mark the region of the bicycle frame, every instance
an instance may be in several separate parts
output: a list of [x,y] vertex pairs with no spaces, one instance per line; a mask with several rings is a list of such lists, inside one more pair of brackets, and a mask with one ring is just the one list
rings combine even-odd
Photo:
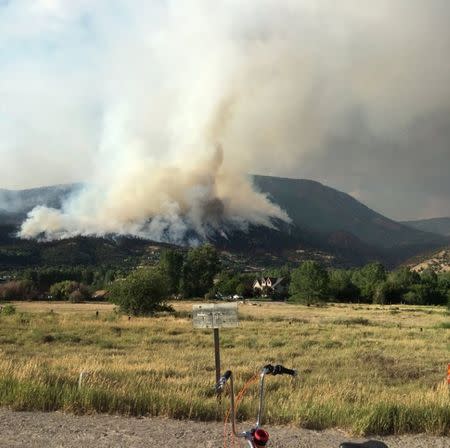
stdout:
[[257,419],[255,427],[247,431],[242,432],[238,432],[236,428],[236,417],[235,406],[234,385],[233,376],[231,372],[230,379],[230,402],[231,408],[230,412],[232,429],[233,434],[237,437],[244,438],[247,442],[248,446],[252,448],[258,447],[253,443],[254,436],[253,436],[257,429],[260,429],[262,421],[264,393],[264,379],[267,372],[264,368],[260,374],[259,391],[259,399],[258,412]]
[[259,382],[259,398],[257,419],[254,427],[247,431],[242,432],[238,432],[236,428],[236,419],[235,400],[233,375],[231,371],[226,371],[216,386],[216,390],[222,390],[227,380],[230,380],[230,411],[232,430],[234,436],[245,439],[249,448],[261,448],[266,446],[269,439],[269,433],[261,427],[263,418],[264,408],[264,390],[265,376],[268,374],[278,375],[276,374],[289,374],[295,377],[296,373],[294,370],[287,369],[280,365],[275,366],[267,365],[261,370]]
[[[226,371],[219,381],[216,385],[216,391],[222,391],[227,381],[230,380],[230,411],[232,431],[235,437],[242,438],[246,440],[248,448],[265,448],[269,440],[269,433],[261,427],[263,418],[264,408],[264,388],[265,378],[267,374],[275,375],[286,374],[293,376],[297,375],[296,370],[287,369],[280,365],[273,366],[269,364],[262,369],[259,377],[259,398],[257,419],[254,427],[247,431],[242,432],[238,432],[236,428],[236,415],[233,374],[230,370]],[[382,441],[370,440],[362,443],[345,442],[340,445],[340,448],[388,448]]]

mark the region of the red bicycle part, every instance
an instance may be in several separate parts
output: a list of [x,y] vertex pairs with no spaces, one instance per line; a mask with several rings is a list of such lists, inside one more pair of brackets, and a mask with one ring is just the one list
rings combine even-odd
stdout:
[[269,433],[261,428],[257,428],[259,429],[256,429],[253,435],[253,442],[256,448],[264,448],[269,440]]

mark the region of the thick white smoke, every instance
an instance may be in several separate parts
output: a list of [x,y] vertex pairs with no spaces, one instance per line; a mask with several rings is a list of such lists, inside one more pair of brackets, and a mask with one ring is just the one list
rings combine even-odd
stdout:
[[[246,173],[250,165],[240,163],[241,157],[222,145],[228,125],[234,114],[235,98],[240,95],[235,86],[243,63],[240,36],[233,37],[231,17],[215,11],[205,2],[194,2],[189,5],[168,5],[160,12],[155,5],[146,8],[140,1],[141,10],[134,5],[126,8],[133,21],[132,27],[107,43],[100,66],[105,84],[102,88],[102,121],[97,154],[94,161],[93,176],[82,191],[66,202],[61,211],[40,206],[31,211],[20,232],[21,238],[64,238],[76,235],[132,234],[159,240],[181,242],[192,235],[196,238],[206,238],[211,231],[225,233],[230,229],[246,229],[249,224],[272,226],[272,219],[289,220],[288,216],[262,194],[254,191]],[[150,20],[148,14],[152,11],[159,14],[158,20]]]
[[135,158],[132,163],[128,158],[126,165],[117,165],[117,172],[106,171],[99,183],[89,185],[65,203],[62,210],[58,210],[40,206],[32,210],[21,228],[21,237],[65,238],[77,235],[131,234],[156,240],[183,243],[188,238],[192,242],[205,238],[213,232],[224,235],[229,230],[246,230],[248,223],[272,227],[271,217],[289,221],[286,214],[269,202],[265,196],[254,191],[246,178],[233,172],[228,172],[223,168],[222,151],[218,146],[212,159],[201,163],[196,162],[195,167],[162,166],[151,160],[147,160],[144,155]]
[[[412,172],[423,169],[424,145],[444,152],[449,143],[444,132],[429,130],[433,143],[421,141],[418,129],[432,116],[450,110],[450,61],[444,57],[450,47],[447,20],[450,10],[448,0],[382,0],[375,2],[319,0],[184,1],[156,0],[23,0],[0,6],[1,47],[11,53],[1,72],[0,97],[0,150],[11,167],[0,172],[12,184],[25,171],[36,185],[84,179],[86,187],[57,210],[40,207],[32,211],[20,230],[23,237],[60,238],[80,234],[128,233],[179,242],[194,233],[201,238],[213,230],[246,227],[249,223],[271,225],[271,218],[289,220],[285,213],[252,187],[245,173],[256,172],[327,179],[348,191],[366,191],[365,181],[379,185],[379,174],[388,169],[390,182],[408,182]],[[34,50],[23,52],[24,41]]]

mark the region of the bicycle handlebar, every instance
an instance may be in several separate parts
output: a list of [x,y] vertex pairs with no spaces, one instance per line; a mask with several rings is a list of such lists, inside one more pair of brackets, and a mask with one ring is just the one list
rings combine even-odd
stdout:
[[269,364],[265,366],[263,370],[268,374],[274,375],[280,375],[285,374],[293,376],[297,376],[297,371],[292,369],[289,369],[281,365],[276,365],[274,366],[270,364]]
[[[298,371],[290,369],[278,364],[276,366],[269,364],[264,366],[259,375],[260,379],[259,386],[259,402],[256,426],[254,429],[258,430],[261,426],[263,411],[264,387],[264,379],[266,375],[287,375],[296,376]],[[215,390],[218,395],[221,391],[222,392],[228,380],[230,380],[231,391],[230,396],[231,405],[230,410],[233,434],[238,437],[245,437],[248,442],[252,441],[248,437],[253,437],[253,432],[237,433],[236,429],[235,416],[234,394],[233,377],[232,370],[227,370],[219,379],[215,386]]]
[[232,374],[231,370],[227,370],[220,378],[215,387],[216,392],[218,392],[222,391],[226,383]]

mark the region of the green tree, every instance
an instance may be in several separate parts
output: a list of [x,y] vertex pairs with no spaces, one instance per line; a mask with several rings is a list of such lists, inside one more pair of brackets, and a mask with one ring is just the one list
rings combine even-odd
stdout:
[[330,282],[329,284],[330,294],[333,296],[335,300],[343,302],[350,301],[356,301],[359,297],[359,290],[356,286],[352,281],[352,271],[342,269],[331,270],[329,277]]
[[94,282],[94,275],[95,275],[93,270],[89,268],[85,268],[81,270],[81,281],[83,284],[90,285]]
[[[401,267],[396,270],[391,272],[387,277],[387,281],[390,292],[389,303],[398,303],[406,299],[405,294],[409,292],[413,286],[421,283],[421,280],[419,274],[410,270],[409,268],[405,267]],[[413,300],[411,294],[407,300]]]
[[159,267],[162,272],[167,278],[169,294],[178,294],[180,290],[180,287],[183,269],[184,256],[182,252],[170,249],[162,251]]
[[76,302],[89,299],[91,295],[87,286],[81,283],[74,281],[67,280],[53,284],[50,288],[49,293],[53,300],[70,300]]
[[382,264],[377,262],[373,262],[366,265],[362,268],[355,271],[352,276],[352,281],[355,286],[359,289],[361,298],[368,302],[372,302],[376,289],[378,285],[386,280],[387,276],[385,268]]
[[328,273],[322,265],[314,261],[305,261],[296,269],[292,271],[290,287],[289,291],[293,301],[315,302],[325,300],[329,292],[329,278]]
[[236,294],[237,294],[245,298],[249,298],[254,296],[253,285],[254,279],[254,275],[252,274],[241,274],[240,277],[240,282],[236,288]]
[[410,270],[408,267],[404,266],[390,273],[388,277],[388,281],[393,284],[397,288],[406,292],[412,285],[420,283],[420,277],[418,273]]
[[111,286],[110,292],[109,301],[119,306],[122,312],[133,315],[148,315],[160,310],[167,309],[165,301],[169,294],[169,290],[166,276],[158,269],[151,268],[146,268],[142,269],[138,269],[132,272],[125,278],[116,280]]
[[183,268],[181,289],[184,297],[202,297],[213,287],[214,277],[220,270],[220,261],[219,256],[215,248],[210,243],[190,250],[187,255]]
[[428,284],[413,284],[406,293],[403,294],[403,300],[407,303],[413,305],[422,305],[431,304],[435,299],[435,291],[433,287]]
[[420,281],[422,284],[426,284],[433,288],[438,286],[438,275],[431,269],[425,269],[420,275]]
[[281,277],[288,283],[290,282],[291,274],[291,270],[290,265],[286,264],[280,267],[268,269],[263,272],[263,276],[266,277]]
[[112,270],[110,269],[106,271],[103,277],[103,282],[106,286],[107,285],[114,281],[115,277],[115,272]]
[[378,283],[375,289],[373,296],[373,303],[378,304],[385,304],[398,303],[400,299],[399,293],[397,288],[393,284],[388,281],[383,281],[385,282]]
[[438,275],[438,280],[437,287],[441,296],[443,298],[443,302],[445,305],[446,298],[450,309],[450,272],[446,272]]
[[[447,292],[445,289],[441,289],[440,280],[437,274],[431,269],[427,269],[420,274],[421,289],[422,293],[422,297],[425,301],[424,304],[437,305],[445,305],[447,300]],[[413,289],[414,287],[417,285],[413,285]]]
[[232,295],[236,294],[237,288],[241,282],[239,274],[227,271],[222,271],[219,275],[216,283],[214,289],[218,292],[223,295]]

